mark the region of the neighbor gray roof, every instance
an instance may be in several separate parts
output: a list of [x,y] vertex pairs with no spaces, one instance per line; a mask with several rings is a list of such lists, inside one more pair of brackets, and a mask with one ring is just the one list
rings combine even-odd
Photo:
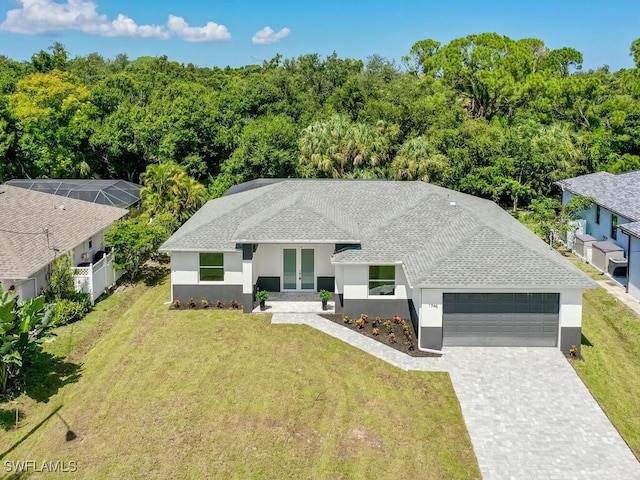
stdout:
[[127,214],[127,210],[49,194],[6,185],[0,185],[0,278],[27,278],[51,262],[55,256],[74,248],[95,234],[108,227],[116,220]]
[[137,203],[140,199],[141,186],[127,181],[104,179],[97,180],[87,179],[13,179],[5,183],[9,185],[71,198],[88,201],[105,205],[127,208]]
[[238,243],[359,243],[361,248],[340,251],[333,256],[334,263],[386,264],[402,263],[411,285],[458,288],[473,287],[496,288],[524,287],[533,288],[590,288],[595,284],[581,272],[493,202],[421,182],[405,182],[315,179],[311,180],[288,180],[222,197],[208,202],[161,247],[161,251],[236,251]]
[[618,228],[625,234],[634,236],[638,238],[640,238],[640,222],[634,222],[625,224],[621,225],[618,225]]
[[556,182],[562,189],[583,197],[594,197],[597,204],[631,221],[640,221],[640,170],[615,175],[605,172],[600,172],[576,177]]

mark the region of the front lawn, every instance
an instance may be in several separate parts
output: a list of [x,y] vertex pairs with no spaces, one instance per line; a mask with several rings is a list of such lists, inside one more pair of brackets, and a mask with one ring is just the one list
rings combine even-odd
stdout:
[[[169,296],[167,283],[148,289],[134,302],[121,301],[106,328],[92,330],[100,339],[92,343],[83,332],[78,342],[69,328],[48,347],[54,353],[69,353],[69,361],[78,366],[75,378],[50,394],[48,402],[20,399],[25,416],[18,429],[5,432],[0,440],[2,462],[22,460],[62,460],[77,462],[76,477],[85,478],[434,478],[481,478],[478,466],[450,379],[446,373],[404,372],[348,345],[306,326],[272,325],[268,315],[243,315],[239,312],[208,310],[171,310],[163,303]],[[77,436],[67,442],[68,428]],[[84,328],[78,323],[76,333]]]
[[[583,333],[582,352],[583,360],[572,361],[573,366],[614,425],[631,448],[636,457],[640,459],[640,372],[640,320],[634,312],[621,302],[611,296],[602,287],[595,290],[586,291],[583,298]],[[581,268],[590,270],[593,275],[594,269],[585,264],[580,264]]]

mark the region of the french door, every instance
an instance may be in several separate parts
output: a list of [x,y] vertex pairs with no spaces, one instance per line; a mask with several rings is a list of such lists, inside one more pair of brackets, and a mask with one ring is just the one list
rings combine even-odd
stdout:
[[312,248],[295,247],[297,248],[283,248],[283,261],[282,290],[315,290],[315,250]]

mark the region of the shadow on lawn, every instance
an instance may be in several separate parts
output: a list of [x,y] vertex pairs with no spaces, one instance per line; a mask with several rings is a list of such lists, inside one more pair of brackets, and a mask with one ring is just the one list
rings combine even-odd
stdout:
[[581,345],[584,346],[592,347],[593,345],[589,340],[588,338],[583,335],[585,334],[581,334]]
[[41,352],[37,356],[35,360],[26,373],[25,387],[24,390],[27,395],[38,402],[48,402],[50,398],[58,392],[60,388],[68,384],[77,382],[81,374],[81,365],[69,362],[60,357],[57,357],[45,352]]
[[[14,407],[10,407],[8,408],[0,408],[0,428],[6,431],[16,427],[16,424],[20,422],[25,416],[24,412],[18,408]],[[16,420],[16,415],[17,417],[17,423]]]
[[[34,433],[48,421],[52,417],[58,414],[58,411],[63,407],[60,405],[53,410],[53,411],[37,424],[30,430],[20,439],[16,442],[4,452],[0,453],[0,460],[4,459],[6,456],[14,450]],[[20,477],[10,477],[13,478],[22,478]]]
[[167,277],[170,271],[168,267],[161,265],[152,265],[146,264],[141,269],[139,278],[148,286],[152,287],[157,285],[163,282]]

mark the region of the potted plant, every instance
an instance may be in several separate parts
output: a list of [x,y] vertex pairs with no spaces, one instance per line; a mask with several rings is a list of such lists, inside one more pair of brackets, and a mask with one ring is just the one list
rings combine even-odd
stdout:
[[323,310],[327,310],[327,304],[328,300],[332,297],[333,294],[329,291],[325,290],[320,290],[319,294],[319,298],[322,302],[322,308]]
[[255,296],[257,301],[259,302],[261,310],[265,310],[265,301],[269,299],[269,295],[267,291],[265,290],[257,291]]

